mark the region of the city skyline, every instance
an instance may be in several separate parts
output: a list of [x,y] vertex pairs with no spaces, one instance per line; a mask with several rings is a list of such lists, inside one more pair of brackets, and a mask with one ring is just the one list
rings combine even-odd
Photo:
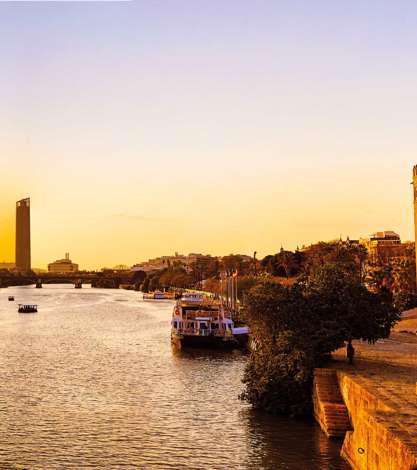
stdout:
[[[28,272],[32,269],[31,264],[31,237],[30,198],[26,198],[16,202],[15,225],[16,229],[15,234],[15,263],[9,260],[5,261],[0,259],[0,263],[14,265],[17,270],[23,272]],[[162,263],[163,259],[179,259],[186,264],[190,263],[190,259],[197,256],[213,256],[208,253],[189,253],[187,256],[176,252],[171,252],[159,253],[156,258],[148,258],[148,260],[137,260],[124,266],[136,268],[141,265],[150,265],[154,262]],[[401,242],[401,237],[393,231],[380,231],[364,236],[357,237],[361,243],[368,241],[374,237],[380,237],[386,234],[393,236]],[[64,262],[72,265],[70,270],[78,270],[78,265],[72,263],[69,257],[69,252],[65,252],[65,258],[56,260],[47,264],[48,271],[51,271],[50,266]],[[307,245],[298,243],[294,251],[308,246],[318,242],[328,242],[337,241],[337,238],[329,239],[316,240]],[[416,216],[415,187],[417,164],[413,168],[414,203],[414,221]],[[215,254],[214,257],[220,258],[228,255],[237,254],[253,258],[247,253],[239,253],[235,251],[229,253]],[[354,240],[348,233],[345,240]],[[261,254],[261,258],[266,254],[273,254],[275,251]],[[97,267],[93,268],[82,268],[88,270],[97,270]],[[38,266],[33,268],[44,270],[42,266]],[[411,241],[405,240],[406,243],[415,243],[415,241]],[[100,269],[112,267],[103,265]],[[252,256],[256,256],[259,252],[255,251]],[[417,226],[414,222],[414,229],[417,230]],[[281,243],[280,252],[284,249]],[[342,240],[342,234],[340,234],[340,240]],[[118,264],[117,268],[124,264]],[[145,271],[149,270],[148,267]]]
[[348,235],[355,238],[379,229],[394,229],[405,239],[413,239],[411,170],[417,154],[414,129],[417,113],[415,85],[417,70],[414,58],[416,4],[405,2],[345,6],[326,1],[293,5],[289,2],[193,2],[174,1],[169,2],[70,2],[57,5],[35,2],[21,9],[8,2],[0,6],[5,27],[0,84],[0,121],[4,136],[0,145],[2,172],[0,196],[0,260],[11,261],[14,257],[14,203],[28,193],[32,199],[32,266],[43,267],[69,249],[83,268],[91,269],[120,264],[131,264],[169,252],[206,252],[219,255],[235,252],[251,255],[255,249],[261,256],[277,250]]

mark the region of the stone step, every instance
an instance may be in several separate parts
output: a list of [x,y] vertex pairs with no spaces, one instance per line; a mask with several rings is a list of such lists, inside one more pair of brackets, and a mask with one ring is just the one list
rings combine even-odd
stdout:
[[317,420],[325,433],[330,437],[343,437],[347,431],[351,429],[348,411],[343,401],[339,388],[335,370],[331,369],[316,369],[314,375],[313,392],[314,412]]

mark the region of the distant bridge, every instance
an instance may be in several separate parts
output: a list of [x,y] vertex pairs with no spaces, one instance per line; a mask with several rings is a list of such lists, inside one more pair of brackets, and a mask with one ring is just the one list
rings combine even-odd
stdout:
[[36,284],[38,280],[43,284],[75,284],[79,282],[82,284],[90,284],[99,287],[110,287],[117,288],[121,285],[134,285],[136,281],[134,273],[128,272],[77,272],[64,274],[52,273],[43,273],[31,275],[18,275],[11,273],[0,273],[0,287],[4,287],[20,285],[27,285]]

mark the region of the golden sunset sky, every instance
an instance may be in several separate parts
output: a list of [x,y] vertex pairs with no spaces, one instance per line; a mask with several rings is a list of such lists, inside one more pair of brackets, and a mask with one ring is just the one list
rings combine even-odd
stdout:
[[410,1],[362,5],[342,2],[197,1],[183,1],[64,3],[0,3],[0,103],[0,261],[14,261],[14,222],[15,200],[31,197],[32,235],[32,266],[42,268],[68,251],[82,269],[135,263],[161,254],[199,252],[217,255],[258,251],[260,257],[278,250],[349,235],[353,239],[378,230],[395,230],[405,239],[413,239],[411,176],[417,157],[417,92],[416,31],[417,5]]

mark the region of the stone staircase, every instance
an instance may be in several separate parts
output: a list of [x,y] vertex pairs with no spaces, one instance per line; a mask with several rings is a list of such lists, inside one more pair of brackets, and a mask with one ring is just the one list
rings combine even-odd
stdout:
[[313,393],[314,414],[317,421],[328,437],[344,437],[346,432],[351,429],[348,411],[340,392],[336,372],[334,369],[320,368],[316,368],[314,372]]

